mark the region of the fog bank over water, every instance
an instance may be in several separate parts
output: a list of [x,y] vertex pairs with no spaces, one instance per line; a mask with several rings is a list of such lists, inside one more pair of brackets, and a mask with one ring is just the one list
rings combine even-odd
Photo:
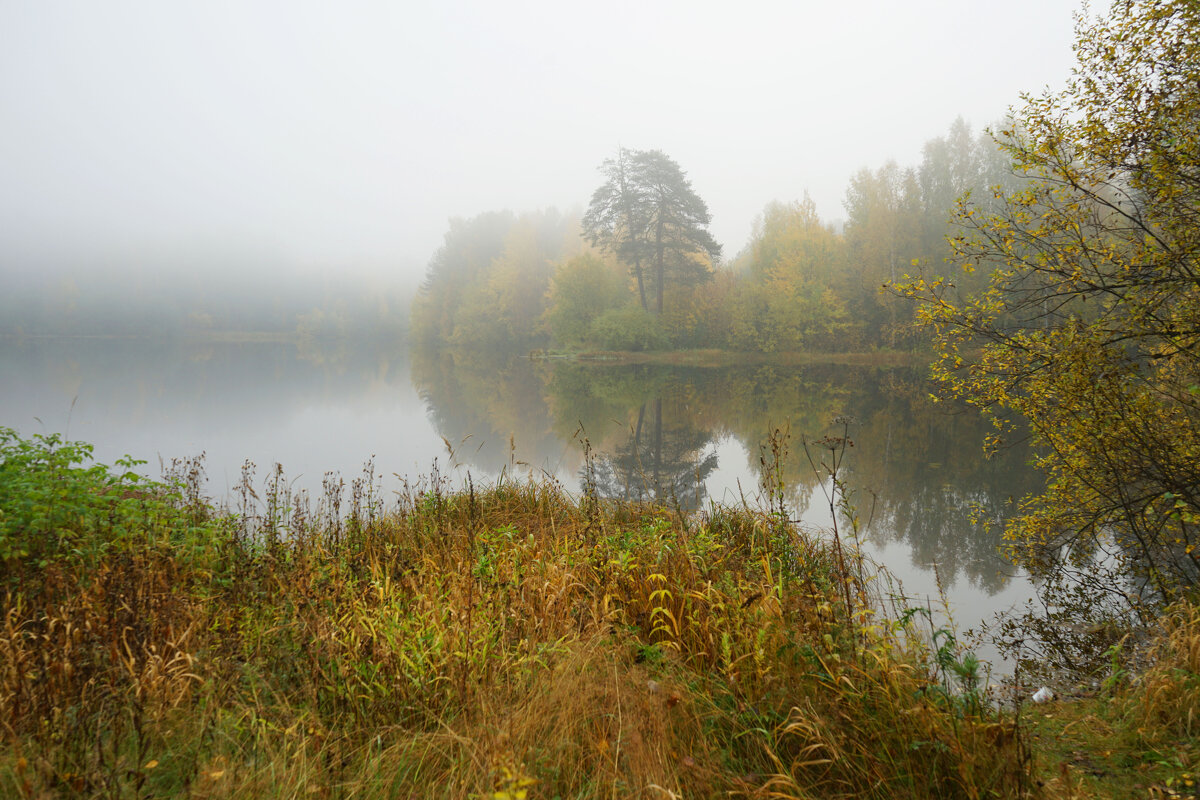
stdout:
[[713,211],[713,233],[731,255],[743,245],[765,203],[811,193],[825,219],[839,218],[848,177],[861,167],[918,160],[921,143],[961,115],[978,128],[1001,116],[1022,91],[1036,91],[1070,72],[1073,0],[1019,0],[1001,5],[930,0],[899,4],[880,1],[843,6],[812,2],[608,4],[602,7],[536,3],[196,3],[108,2],[7,3],[0,7],[0,111],[0,276],[6,282],[29,270],[105,270],[132,253],[153,252],[160,270],[191,270],[188,253],[226,254],[212,260],[274,275],[297,271],[395,275],[415,283],[452,217],[469,217],[490,209],[581,208],[599,181],[595,167],[619,146],[663,149],[681,164]]

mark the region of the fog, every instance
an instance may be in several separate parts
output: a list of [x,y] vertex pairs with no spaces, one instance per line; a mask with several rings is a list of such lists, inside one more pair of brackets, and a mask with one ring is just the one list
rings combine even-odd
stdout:
[[1026,92],[1060,85],[1070,72],[1075,0],[859,2],[644,3],[96,2],[83,1],[0,4],[0,278],[14,286],[17,276],[75,270],[108,273],[133,260],[169,273],[220,267],[233,274],[370,274],[417,282],[451,219],[499,209],[581,208],[600,180],[596,167],[619,146],[662,149],[682,165],[713,213],[712,233],[730,255],[742,247],[765,203],[810,193],[823,217],[837,219],[849,176],[861,167],[919,160],[921,144],[961,115],[979,128],[998,118]]

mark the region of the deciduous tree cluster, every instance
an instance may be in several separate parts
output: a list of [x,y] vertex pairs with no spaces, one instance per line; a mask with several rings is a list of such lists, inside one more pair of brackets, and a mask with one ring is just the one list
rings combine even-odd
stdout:
[[1068,568],[1089,561],[1120,565],[1139,579],[1135,586],[1108,586],[1122,600],[1162,597],[1198,581],[1200,534],[1200,6],[1189,0],[1120,0],[1103,20],[1081,18],[1077,31],[1077,67],[1065,90],[1028,99],[1000,140],[1026,180],[1021,186],[961,202],[955,215],[961,231],[952,241],[959,277],[927,275],[904,286],[920,303],[920,319],[934,332],[942,356],[936,371],[947,391],[995,414],[1002,438],[1007,418],[1027,419],[1050,482],[1046,493],[1029,501],[1023,518],[1008,530],[1015,554],[1038,567]]
[[988,137],[976,134],[960,118],[946,136],[927,143],[921,165],[905,169],[891,162],[874,171],[865,169],[853,177],[844,202],[849,218],[842,229],[820,219],[811,200],[768,203],[747,246],[728,265],[719,263],[721,248],[707,231],[711,215],[680,166],[662,152],[621,149],[599,167],[603,179],[579,221],[553,212],[521,216],[497,212],[452,223],[444,246],[435,256],[413,310],[412,327],[416,341],[527,350],[533,347],[590,348],[631,351],[676,348],[716,348],[760,352],[859,350],[920,345],[912,336],[912,306],[881,291],[883,284],[897,278],[914,259],[939,262],[949,254],[945,239],[956,196],[1009,180],[1002,153]]

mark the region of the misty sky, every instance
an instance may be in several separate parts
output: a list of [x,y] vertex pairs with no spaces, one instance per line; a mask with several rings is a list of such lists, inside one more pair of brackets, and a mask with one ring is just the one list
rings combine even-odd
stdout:
[[713,213],[713,233],[731,256],[743,246],[764,204],[810,193],[825,219],[839,218],[849,175],[891,159],[915,165],[924,140],[943,134],[958,114],[979,128],[999,118],[1022,92],[1061,86],[1071,69],[1074,0],[862,0],[858,2],[484,2],[161,2],[0,0],[0,269],[7,273],[60,262],[83,267],[96,254],[153,252],[167,269],[210,252],[215,260],[306,269],[392,270],[419,277],[452,218],[500,209],[583,208],[600,179],[596,167],[619,146],[662,149],[681,164]]

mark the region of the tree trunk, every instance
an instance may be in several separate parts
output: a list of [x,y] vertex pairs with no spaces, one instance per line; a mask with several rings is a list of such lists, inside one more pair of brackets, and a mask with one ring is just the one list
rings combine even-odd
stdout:
[[663,234],[663,223],[660,216],[656,228],[656,270],[657,286],[656,309],[657,314],[661,316],[663,311],[664,297],[665,268],[664,259],[664,248],[662,240]]
[[642,266],[640,262],[640,255],[637,255],[637,246],[638,228],[632,200],[632,194],[627,182],[625,161],[626,157],[626,152],[622,147],[619,151],[619,176],[621,200],[626,217],[627,234],[634,249],[634,273],[636,278],[641,305],[644,311],[648,311]]
[[662,501],[661,473],[662,451],[662,402],[661,397],[655,399],[655,421],[654,444],[653,473],[653,481],[656,500]]
[[[644,472],[641,466],[641,436],[646,407],[644,401],[639,408],[636,426],[635,428],[633,445],[639,480],[644,484]],[[626,480],[626,499],[630,498],[630,479]]]

